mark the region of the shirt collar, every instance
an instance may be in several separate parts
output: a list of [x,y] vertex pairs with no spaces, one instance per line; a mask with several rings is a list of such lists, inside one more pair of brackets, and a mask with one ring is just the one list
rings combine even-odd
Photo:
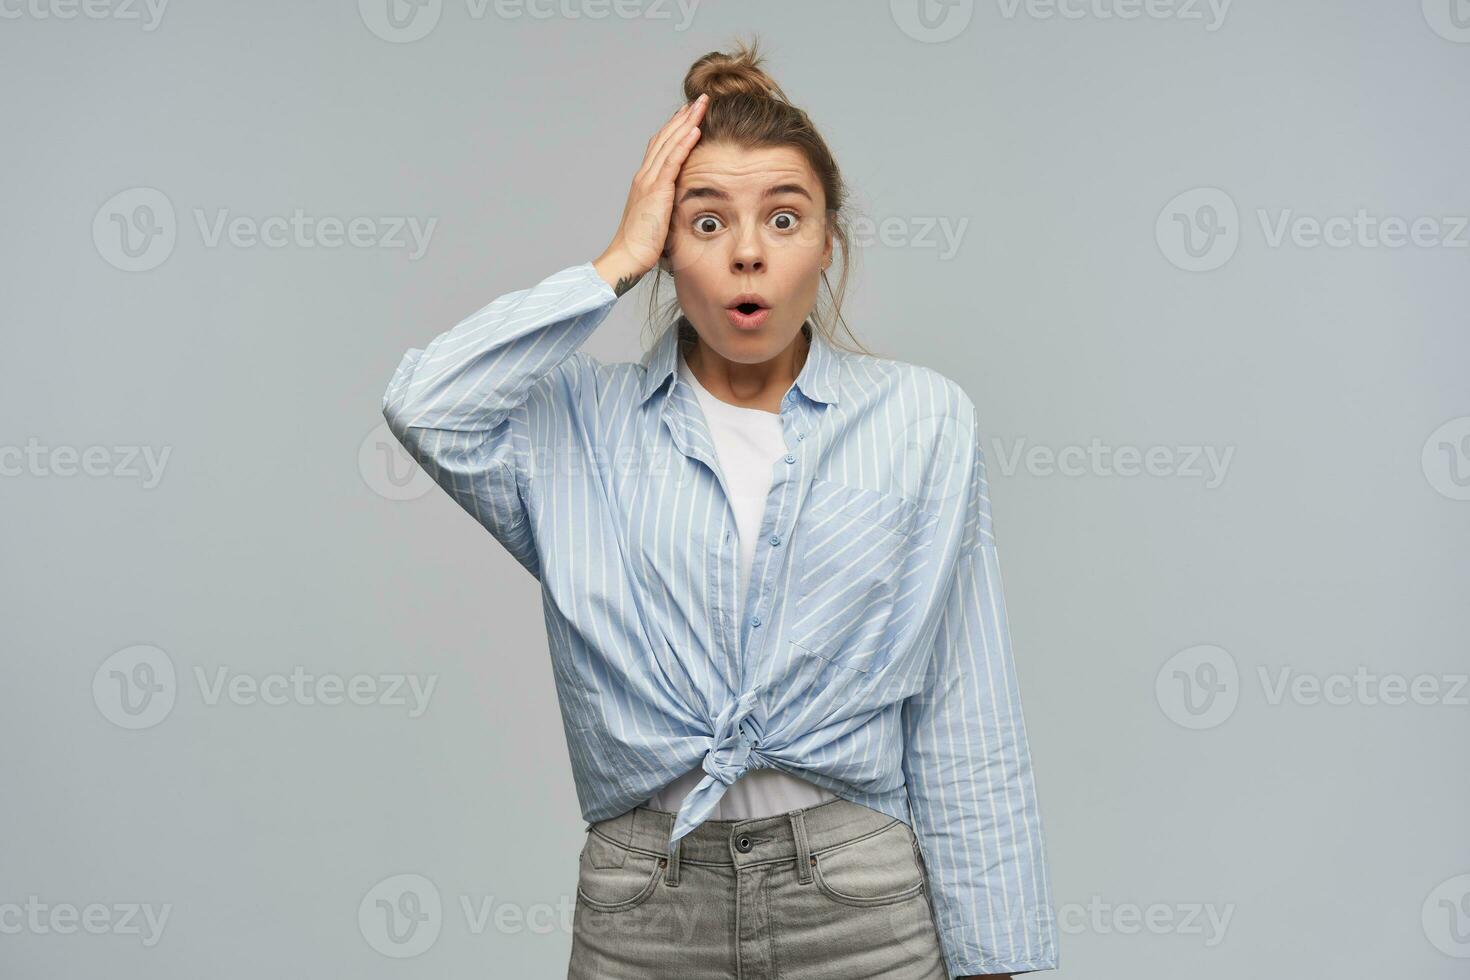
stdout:
[[[811,341],[806,359],[795,380],[795,384],[807,397],[820,402],[836,404],[838,400],[839,351],[806,321],[801,328]],[[676,322],[664,330],[654,345],[641,359],[645,369],[640,392],[640,401],[645,401],[656,390],[662,387],[670,375],[677,370],[679,353],[678,338],[680,322]]]

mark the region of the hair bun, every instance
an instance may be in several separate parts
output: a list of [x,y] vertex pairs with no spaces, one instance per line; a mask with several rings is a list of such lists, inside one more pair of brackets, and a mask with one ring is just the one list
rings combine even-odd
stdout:
[[737,41],[734,53],[712,51],[699,58],[690,68],[684,81],[685,100],[691,102],[702,94],[708,94],[711,100],[733,96],[766,97],[789,102],[785,94],[771,77],[759,67],[763,60],[759,55],[757,42],[752,41],[750,45]]

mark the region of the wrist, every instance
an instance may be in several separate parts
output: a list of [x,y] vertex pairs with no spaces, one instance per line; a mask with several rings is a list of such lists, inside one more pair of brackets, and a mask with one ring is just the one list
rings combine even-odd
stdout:
[[640,268],[619,251],[609,249],[591,263],[601,278],[620,296],[638,282],[647,270]]

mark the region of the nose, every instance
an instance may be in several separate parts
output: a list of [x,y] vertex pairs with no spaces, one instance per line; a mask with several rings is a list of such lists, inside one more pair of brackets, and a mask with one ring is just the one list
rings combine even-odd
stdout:
[[752,231],[742,235],[736,244],[731,257],[732,271],[739,273],[750,273],[764,270],[765,264],[762,243],[758,234]]

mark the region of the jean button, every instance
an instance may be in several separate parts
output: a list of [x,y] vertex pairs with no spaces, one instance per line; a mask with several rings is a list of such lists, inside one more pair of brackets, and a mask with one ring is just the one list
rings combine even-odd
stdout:
[[742,853],[751,851],[754,843],[748,835],[742,834],[736,839],[735,844],[736,849]]

